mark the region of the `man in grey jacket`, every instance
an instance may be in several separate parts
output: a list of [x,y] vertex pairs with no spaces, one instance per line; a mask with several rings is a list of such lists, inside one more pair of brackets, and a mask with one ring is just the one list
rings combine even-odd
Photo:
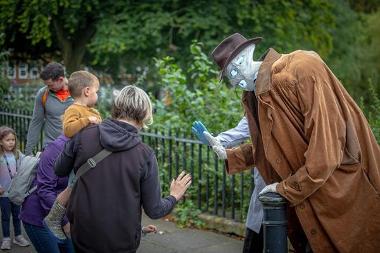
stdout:
[[73,100],[69,93],[67,84],[68,82],[64,75],[64,69],[62,65],[53,61],[47,65],[40,74],[40,76],[46,86],[40,89],[36,94],[32,119],[29,126],[27,137],[27,142],[25,150],[25,155],[30,155],[38,142],[41,131],[43,129],[44,138],[43,147],[57,138],[62,133],[62,126],[61,117],[68,106],[72,105]]

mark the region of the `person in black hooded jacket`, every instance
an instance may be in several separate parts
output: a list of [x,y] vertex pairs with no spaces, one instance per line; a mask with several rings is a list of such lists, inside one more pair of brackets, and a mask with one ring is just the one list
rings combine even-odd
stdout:
[[183,195],[191,183],[191,176],[182,172],[177,179],[171,182],[169,197],[162,198],[159,179],[157,161],[153,150],[147,145],[142,142],[138,134],[139,130],[152,122],[152,106],[148,95],[140,88],[133,86],[126,86],[120,91],[119,95],[115,98],[112,110],[112,118],[104,120],[101,124],[87,127],[74,136],[71,140],[66,143],[64,150],[55,163],[55,171],[58,176],[67,176],[73,167],[75,173],[81,165],[104,148],[112,152],[111,154],[78,179],[74,187],[68,204],[67,215],[71,225],[71,235],[76,253],[87,252],[114,252],[135,252],[140,244],[141,228],[141,206],[149,218],[156,219],[166,216],[172,211],[176,203]]

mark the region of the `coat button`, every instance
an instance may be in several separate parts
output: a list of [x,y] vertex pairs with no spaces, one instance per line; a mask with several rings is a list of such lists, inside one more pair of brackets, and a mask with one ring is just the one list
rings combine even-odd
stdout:
[[278,158],[277,160],[276,158],[276,162],[278,165],[281,161],[282,160]]
[[298,206],[302,209],[306,208],[305,207],[305,205],[303,203]]
[[310,235],[314,235],[318,232],[317,231],[316,229],[311,229],[310,233],[312,234]]

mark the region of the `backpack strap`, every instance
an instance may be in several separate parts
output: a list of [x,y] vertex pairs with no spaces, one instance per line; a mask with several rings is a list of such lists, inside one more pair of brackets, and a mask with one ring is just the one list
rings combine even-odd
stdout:
[[101,151],[94,156],[88,159],[77,171],[75,180],[76,182],[78,178],[84,174],[89,170],[95,167],[97,164],[98,163],[111,154],[112,152],[105,149],[102,149]]
[[42,106],[43,104],[44,113],[45,115],[46,111],[46,103],[49,93],[49,89],[46,87],[44,92],[41,98]]

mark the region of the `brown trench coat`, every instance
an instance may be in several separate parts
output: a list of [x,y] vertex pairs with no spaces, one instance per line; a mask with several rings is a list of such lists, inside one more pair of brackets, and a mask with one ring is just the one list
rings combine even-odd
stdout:
[[[363,114],[339,81],[316,53],[307,51],[296,51],[286,55],[281,55],[271,48],[260,67],[257,81],[256,98],[253,92],[244,92],[243,103],[249,123],[252,144],[245,144],[233,149],[227,150],[227,172],[232,174],[256,165],[267,184],[278,181],[277,191],[288,200],[293,208],[312,248],[314,253],[339,252],[380,252],[380,148]],[[289,219],[289,231],[295,228],[295,223]]]

